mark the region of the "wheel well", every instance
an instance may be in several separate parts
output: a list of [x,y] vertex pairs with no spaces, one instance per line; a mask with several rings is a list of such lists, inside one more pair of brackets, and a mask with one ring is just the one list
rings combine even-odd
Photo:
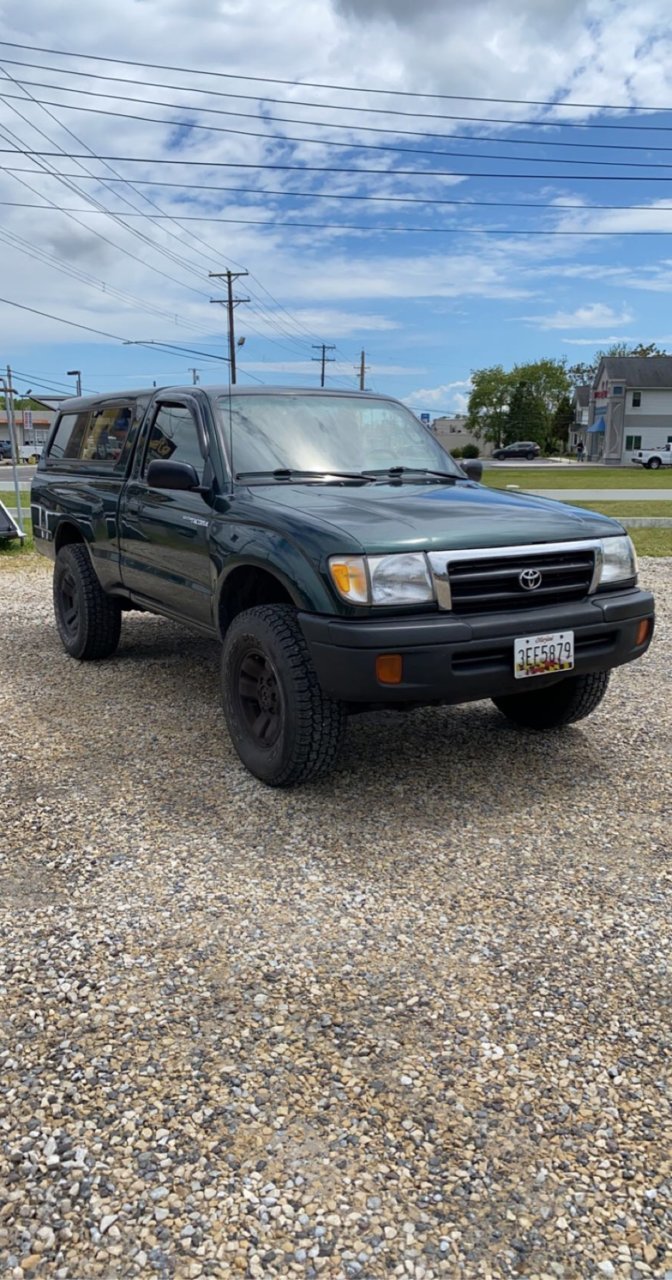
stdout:
[[67,523],[62,523],[58,527],[55,538],[55,548],[56,554],[64,545],[79,543],[84,543],[85,540],[79,528],[73,524]]
[[222,590],[219,606],[219,628],[222,636],[236,616],[246,610],[260,605],[280,603],[294,603],[290,594],[285,587],[272,573],[254,566],[241,566],[230,573]]

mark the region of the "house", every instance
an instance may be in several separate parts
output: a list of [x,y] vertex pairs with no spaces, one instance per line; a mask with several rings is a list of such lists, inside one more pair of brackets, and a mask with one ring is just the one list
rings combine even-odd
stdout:
[[476,445],[482,457],[488,457],[492,455],[493,444],[477,437],[468,428],[468,420],[466,416],[457,414],[452,416],[443,416],[435,418],[432,424],[432,429],[443,448],[450,452],[457,448],[463,449],[467,444]]
[[589,414],[591,386],[587,384],[575,388],[572,399],[572,405],[574,413],[574,420],[569,430],[568,439],[568,450],[574,453],[579,442],[582,442],[587,451],[587,438],[586,434],[589,423]]
[[[602,358],[590,390],[587,425],[577,423],[576,436],[584,441],[587,458],[613,466],[628,464],[634,450],[656,448],[672,441],[672,355],[646,357],[630,356]],[[578,387],[576,396],[584,389]]]

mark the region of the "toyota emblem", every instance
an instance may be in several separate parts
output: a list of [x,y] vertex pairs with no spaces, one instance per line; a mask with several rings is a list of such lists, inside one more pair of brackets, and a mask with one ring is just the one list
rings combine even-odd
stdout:
[[539,588],[542,582],[542,573],[537,569],[533,568],[529,568],[522,571],[519,575],[518,580],[521,587],[527,591],[533,591]]

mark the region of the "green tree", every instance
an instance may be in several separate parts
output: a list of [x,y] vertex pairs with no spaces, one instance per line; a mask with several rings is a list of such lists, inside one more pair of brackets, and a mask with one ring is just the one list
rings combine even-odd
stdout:
[[513,385],[512,374],[506,373],[502,365],[498,365],[473,371],[471,376],[472,388],[468,405],[468,427],[478,438],[500,445],[504,442],[507,427],[509,402]]
[[545,448],[548,431],[548,411],[542,398],[530,383],[524,380],[519,380],[514,387],[510,399],[505,444],[518,440],[532,440]]
[[558,448],[564,449],[568,446],[569,432],[575,421],[574,411],[570,398],[566,395],[559,403],[553,416],[551,427],[551,439],[548,443],[553,452]]
[[529,363],[515,366],[512,372],[516,382],[525,382],[539,398],[545,406],[550,418],[561,401],[570,391],[571,383],[568,373],[565,359],[545,358]]

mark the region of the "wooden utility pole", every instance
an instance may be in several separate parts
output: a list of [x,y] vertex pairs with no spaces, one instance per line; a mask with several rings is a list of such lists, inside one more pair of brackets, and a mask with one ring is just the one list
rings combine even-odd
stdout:
[[321,355],[317,357],[312,357],[313,362],[319,362],[321,366],[320,386],[325,387],[326,363],[335,361],[335,357],[327,357],[326,351],[335,349],[335,345],[323,344],[312,344],[313,348],[320,351]]
[[228,315],[228,336],[230,371],[230,380],[232,384],[236,384],[236,348],[234,328],[234,311],[236,306],[250,301],[250,298],[233,298],[233,285],[236,280],[250,274],[246,271],[234,272],[227,268],[227,272],[209,272],[210,278],[223,279],[227,282],[227,297],[223,299],[211,299],[212,303],[226,306]]
[[369,368],[365,362],[365,351],[362,350],[358,369],[359,381],[359,391],[365,391],[365,375]]

